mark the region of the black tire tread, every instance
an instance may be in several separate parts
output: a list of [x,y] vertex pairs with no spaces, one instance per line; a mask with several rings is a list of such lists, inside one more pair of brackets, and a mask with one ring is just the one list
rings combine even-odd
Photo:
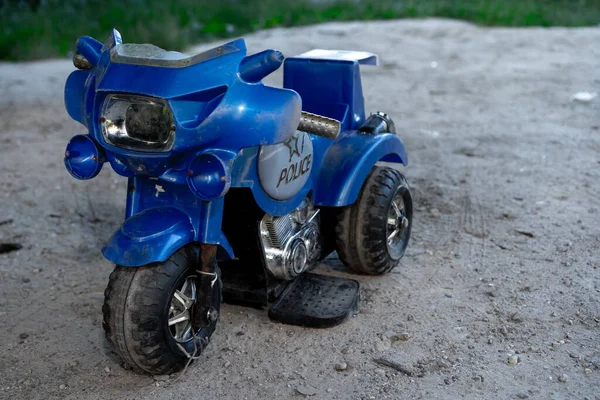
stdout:
[[392,197],[396,188],[402,185],[407,185],[405,177],[397,170],[386,167],[374,167],[364,184],[355,203],[342,208],[338,214],[335,232],[336,240],[336,249],[340,259],[346,267],[357,273],[373,275],[379,275],[390,271],[398,264],[398,260],[394,260],[389,257],[385,241],[381,239],[381,228],[378,224],[387,212]]
[[[167,334],[160,316],[165,314],[166,310],[161,310],[160,307],[168,307],[171,291],[176,281],[189,266],[190,257],[186,249],[182,248],[176,252],[164,263],[155,263],[136,268],[116,266],[110,276],[108,285],[105,291],[105,301],[103,307],[103,326],[106,338],[120,358],[137,372],[155,374],[170,374],[182,368],[187,362],[187,357],[179,350],[175,349],[168,343]],[[216,324],[212,324],[208,337],[213,333]]]

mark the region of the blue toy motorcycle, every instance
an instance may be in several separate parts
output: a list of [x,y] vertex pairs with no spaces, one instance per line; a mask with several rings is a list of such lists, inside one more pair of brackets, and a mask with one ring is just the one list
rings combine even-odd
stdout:
[[[336,326],[358,310],[359,282],[306,272],[335,250],[346,267],[360,274],[383,274],[394,268],[406,251],[412,224],[412,200],[405,178],[397,169],[380,166],[380,162],[407,164],[405,149],[389,116],[379,112],[365,116],[359,64],[377,64],[377,56],[365,52],[316,50],[286,60],[279,51],[269,50],[247,57],[243,38],[195,55],[163,50],[150,44],[125,44],[116,29],[104,44],[89,37],[80,37],[73,60],[77,68],[66,81],[65,101],[68,114],[87,128],[87,134],[74,136],[67,145],[64,162],[67,169],[77,180],[94,178],[107,161],[116,173],[128,178],[126,220],[103,249],[104,256],[116,265],[104,294],[103,325],[107,338],[120,358],[140,373],[163,374],[177,371],[199,356],[215,329],[222,301],[269,308],[269,317],[280,322],[312,327]],[[266,87],[261,80],[284,64],[284,88]]]

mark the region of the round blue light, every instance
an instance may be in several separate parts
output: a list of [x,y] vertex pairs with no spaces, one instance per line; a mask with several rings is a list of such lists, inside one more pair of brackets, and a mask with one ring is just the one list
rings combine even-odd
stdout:
[[86,180],[95,177],[101,170],[104,159],[103,150],[96,144],[92,138],[87,135],[75,135],[69,142],[66,148],[64,162],[66,168],[71,175],[77,179]]
[[221,197],[229,190],[231,182],[231,176],[226,163],[217,156],[211,153],[205,153],[196,157],[191,163],[188,169],[188,175],[187,182],[190,189],[196,196],[203,200],[207,201]]

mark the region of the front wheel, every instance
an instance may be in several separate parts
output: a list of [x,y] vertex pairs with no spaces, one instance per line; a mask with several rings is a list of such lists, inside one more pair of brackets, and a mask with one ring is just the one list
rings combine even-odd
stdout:
[[388,272],[396,266],[404,254],[409,241],[412,224],[413,208],[411,195],[405,178],[400,172],[394,169],[385,167],[374,167],[364,184],[355,203],[341,209],[338,215],[336,226],[336,249],[341,260],[349,269],[359,273],[376,275]]
[[[184,247],[176,252],[167,261],[136,268],[116,266],[109,279],[109,283],[106,289],[103,310],[103,325],[107,339],[120,358],[136,371],[153,374],[169,374],[184,368],[191,358],[198,357],[208,342],[216,326],[221,300],[221,283],[218,266],[211,285],[200,285],[202,278],[196,270],[197,256],[193,249]],[[196,311],[198,307],[209,310],[206,318],[197,318]],[[209,297],[200,292],[203,286],[213,291]],[[199,304],[200,299],[210,299],[212,304],[208,306]],[[202,319],[208,323],[200,323]]]

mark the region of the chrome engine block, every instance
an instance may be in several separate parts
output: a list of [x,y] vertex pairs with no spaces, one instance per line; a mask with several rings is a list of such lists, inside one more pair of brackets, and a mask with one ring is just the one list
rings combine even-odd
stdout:
[[281,217],[276,217],[266,214],[260,222],[260,237],[264,252],[265,263],[268,271],[276,278],[284,280],[290,280],[314,266],[318,260],[321,252],[320,218],[319,210],[314,208],[309,200],[305,199],[301,205],[291,213]]

